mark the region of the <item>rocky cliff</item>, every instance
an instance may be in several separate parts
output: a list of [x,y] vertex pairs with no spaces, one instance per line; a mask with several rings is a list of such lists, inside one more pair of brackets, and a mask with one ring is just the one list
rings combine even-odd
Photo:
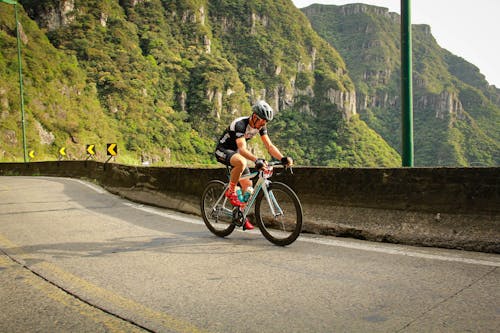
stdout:
[[[399,164],[398,154],[359,117],[356,104],[359,99],[342,57],[312,29],[306,17],[289,1],[273,1],[179,0],[166,2],[158,0],[87,0],[21,0],[20,23],[23,30],[23,60],[25,64],[25,75],[28,147],[37,150],[37,159],[55,158],[61,146],[66,146],[69,158],[86,158],[85,144],[94,143],[117,142],[120,148],[119,162],[138,163],[145,161],[160,164],[216,164],[212,154],[215,140],[232,118],[250,113],[250,104],[263,97],[277,110],[277,116],[270,133],[282,149],[302,164],[356,166],[391,166]],[[15,35],[12,7],[0,3],[1,59],[5,65],[0,73],[0,113],[4,119],[0,135],[9,140],[2,155],[4,159],[19,159],[20,134],[18,123],[16,86]],[[254,149],[262,153],[258,145]]]
[[[428,25],[413,25],[413,72],[415,136],[415,165],[499,165],[500,132],[490,124],[500,122],[500,107],[498,89],[488,84],[477,67],[441,48],[436,42]],[[357,109],[363,119],[378,132],[396,149],[400,149],[400,132],[399,128],[400,116],[400,18],[398,14],[389,12],[387,8],[358,4],[341,6],[313,5],[302,9],[309,19],[313,28],[333,46],[337,49],[345,60],[350,74],[356,85]]]

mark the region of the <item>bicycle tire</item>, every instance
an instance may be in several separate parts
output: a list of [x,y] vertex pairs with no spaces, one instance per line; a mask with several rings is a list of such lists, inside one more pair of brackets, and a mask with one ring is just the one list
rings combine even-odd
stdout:
[[232,233],[236,226],[232,222],[232,215],[227,216],[228,212],[232,214],[232,206],[224,197],[222,202],[215,205],[225,189],[227,184],[224,183],[218,180],[211,180],[206,186],[201,197],[200,207],[202,216],[205,224],[212,233],[220,237],[225,237]]
[[272,214],[267,201],[262,190],[256,200],[255,213],[258,226],[265,238],[275,245],[281,246],[285,246],[294,242],[300,234],[302,229],[303,217],[302,206],[297,196],[293,190],[285,184],[277,182],[273,182],[268,186],[268,191],[274,195],[279,205],[283,211],[283,215],[277,217]]

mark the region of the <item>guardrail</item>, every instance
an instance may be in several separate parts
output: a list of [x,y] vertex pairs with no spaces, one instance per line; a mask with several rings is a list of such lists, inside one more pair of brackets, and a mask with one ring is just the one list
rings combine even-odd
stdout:
[[[304,232],[424,246],[430,246],[500,253],[500,168],[494,167],[466,168],[351,168],[295,167],[293,175],[278,179],[290,185],[298,194],[303,204],[305,219]],[[92,161],[58,161],[54,162],[15,163],[0,163],[0,175],[34,175],[81,178],[95,181],[111,192],[135,201],[168,208],[199,215],[199,198],[206,183],[213,178],[225,179],[225,168],[138,167]]]

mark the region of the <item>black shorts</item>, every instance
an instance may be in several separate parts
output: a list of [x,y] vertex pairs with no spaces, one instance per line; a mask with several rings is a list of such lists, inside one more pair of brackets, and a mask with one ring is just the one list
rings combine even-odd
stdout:
[[[217,147],[215,151],[216,160],[223,164],[228,166],[231,167],[230,160],[234,154],[236,154],[239,152],[230,149],[226,149],[223,147]],[[242,175],[246,175],[250,173],[250,171],[248,167],[246,167],[243,171]]]

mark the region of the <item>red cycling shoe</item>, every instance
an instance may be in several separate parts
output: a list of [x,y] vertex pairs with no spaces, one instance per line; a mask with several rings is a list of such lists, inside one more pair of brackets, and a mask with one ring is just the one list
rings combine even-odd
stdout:
[[250,230],[254,229],[254,227],[250,222],[248,218],[246,218],[245,223],[243,225],[243,230]]
[[231,204],[236,207],[240,207],[243,206],[243,203],[239,200],[235,190],[229,189],[228,187],[228,189],[225,193],[225,197],[229,199]]

